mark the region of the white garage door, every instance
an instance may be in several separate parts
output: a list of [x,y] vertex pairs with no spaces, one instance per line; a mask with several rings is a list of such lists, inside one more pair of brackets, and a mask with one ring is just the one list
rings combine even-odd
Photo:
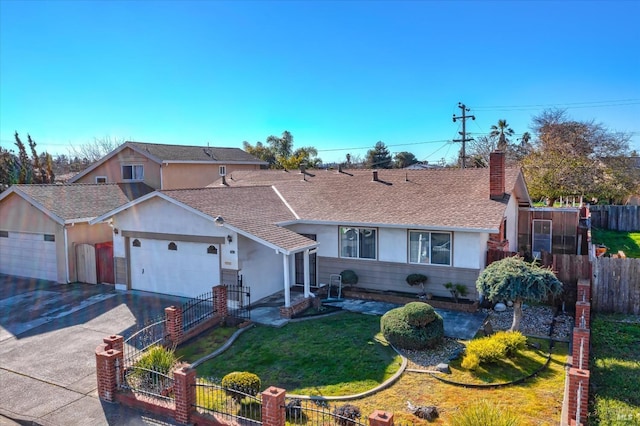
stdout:
[[220,283],[220,247],[216,245],[176,241],[175,242],[138,238],[130,238],[131,275],[132,289],[141,290],[173,295],[193,297],[211,291],[212,287]]
[[48,280],[57,281],[56,247],[55,238],[53,234],[38,234],[11,232],[2,231],[0,234],[0,273],[11,275]]

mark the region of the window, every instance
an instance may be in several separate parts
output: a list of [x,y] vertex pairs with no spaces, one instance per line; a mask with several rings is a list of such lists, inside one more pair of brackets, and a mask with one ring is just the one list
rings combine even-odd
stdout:
[[4,238],[8,238],[8,231],[0,231],[0,237]]
[[144,180],[144,170],[143,165],[122,165],[122,176],[123,180]]
[[51,242],[55,242],[55,235],[49,234],[44,234],[44,241]]
[[141,242],[137,239],[136,239],[132,242],[132,246],[135,247],[141,247]]
[[175,251],[177,251],[177,247],[176,243],[172,242],[171,241],[168,245],[168,250]]
[[105,176],[96,176],[95,179],[95,183],[99,184],[103,183],[107,183],[107,177]]
[[451,265],[451,233],[442,233],[422,231],[409,231],[409,262],[419,264]]
[[210,245],[207,249],[207,254],[212,254],[216,255],[218,252],[217,248],[213,245]]
[[220,166],[219,167],[219,175],[222,176],[226,176],[226,166],[222,165]]
[[340,227],[340,253],[341,257],[351,258],[372,259],[376,259],[376,246],[377,242],[376,233],[376,229],[372,228],[362,228]]
[[533,220],[532,247],[533,257],[540,258],[542,250],[551,254],[552,238],[552,220]]

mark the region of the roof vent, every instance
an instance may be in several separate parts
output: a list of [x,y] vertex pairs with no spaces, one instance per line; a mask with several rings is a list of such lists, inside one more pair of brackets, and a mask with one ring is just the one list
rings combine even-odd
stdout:
[[378,175],[378,171],[376,170],[374,170],[373,173],[373,181],[379,181]]
[[222,175],[222,180],[221,185],[226,186],[228,186],[228,184],[227,184],[225,175]]

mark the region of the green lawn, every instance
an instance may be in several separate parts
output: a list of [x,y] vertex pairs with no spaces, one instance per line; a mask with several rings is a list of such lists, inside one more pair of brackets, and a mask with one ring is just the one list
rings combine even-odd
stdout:
[[629,232],[615,231],[592,228],[592,240],[594,244],[600,244],[605,245],[608,249],[607,253],[614,254],[618,253],[620,250],[624,252],[627,257],[640,258],[640,232]]
[[[292,393],[312,395],[343,395],[359,393],[370,389],[383,382],[397,372],[401,364],[401,358],[380,335],[380,316],[344,313],[302,322],[290,323],[281,328],[258,326],[244,332],[230,348],[218,357],[204,363],[197,368],[198,376],[220,378],[232,371],[249,371],[258,375],[264,386],[272,385],[281,387]],[[181,348],[177,351],[182,360],[191,362],[205,354],[194,350],[193,345],[202,344],[197,341]],[[214,338],[206,335],[199,340],[210,341]]]
[[635,425],[640,424],[640,317],[598,314],[593,320],[591,326],[592,343],[591,366],[591,379],[590,424],[595,425]]

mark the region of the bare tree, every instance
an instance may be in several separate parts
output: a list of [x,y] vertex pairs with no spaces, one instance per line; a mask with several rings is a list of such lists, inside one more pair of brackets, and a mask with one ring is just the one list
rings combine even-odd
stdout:
[[112,151],[125,142],[125,138],[119,138],[108,136],[100,138],[96,138],[92,141],[78,146],[71,146],[69,150],[69,157],[77,157],[84,160],[85,159],[91,164],[97,161]]

